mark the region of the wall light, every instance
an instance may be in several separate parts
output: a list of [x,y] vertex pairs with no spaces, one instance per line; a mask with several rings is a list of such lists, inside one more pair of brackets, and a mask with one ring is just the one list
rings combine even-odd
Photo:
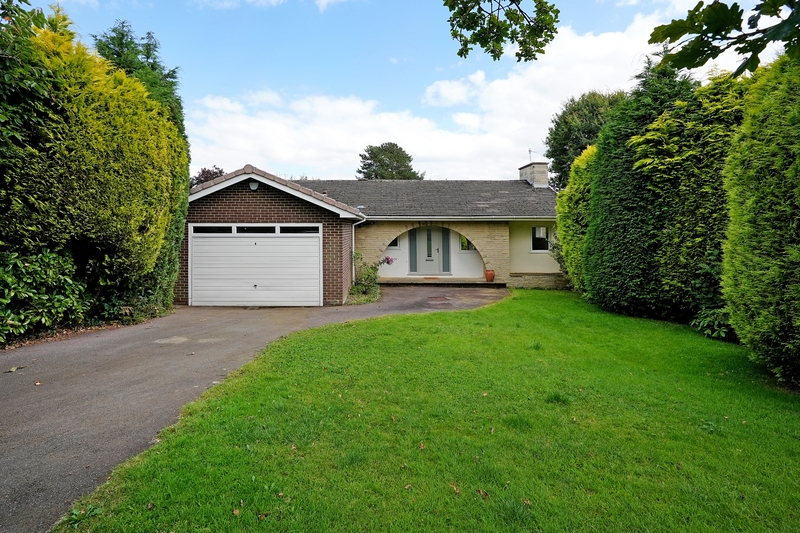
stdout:
[[252,192],[257,190],[259,186],[259,182],[257,181],[251,181],[250,183],[249,181],[249,186]]

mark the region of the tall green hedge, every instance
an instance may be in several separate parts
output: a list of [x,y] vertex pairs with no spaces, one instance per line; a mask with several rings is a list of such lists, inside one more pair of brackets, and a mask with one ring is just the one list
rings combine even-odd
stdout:
[[636,148],[637,161],[635,167],[648,177],[648,187],[657,195],[662,225],[655,257],[664,298],[669,301],[674,313],[673,318],[686,322],[692,319],[703,309],[718,309],[724,306],[721,291],[721,250],[728,222],[727,197],[723,184],[722,171],[730,149],[732,137],[743,119],[743,97],[748,83],[722,74],[667,110],[650,125],[644,135],[632,138],[631,144]]
[[590,199],[591,183],[596,162],[597,148],[594,144],[586,148],[574,161],[571,166],[569,180],[565,189],[559,192],[556,201],[558,236],[562,251],[563,260],[567,275],[575,290],[581,291],[585,289],[583,274],[583,260],[585,240],[589,222]]
[[119,308],[126,305],[118,296],[134,289],[148,297],[154,297],[157,287],[145,287],[142,282],[153,274],[166,239],[171,236],[170,252],[163,261],[161,270],[171,276],[177,267],[176,252],[183,223],[174,217],[185,213],[185,197],[188,184],[188,155],[187,144],[162,105],[152,99],[142,84],[111,68],[109,64],[72,40],[70,32],[45,30],[32,40],[38,58],[59,82],[50,94],[58,106],[56,115],[42,125],[33,124],[39,140],[16,149],[11,156],[0,162],[3,182],[0,197],[0,238],[9,248],[31,253],[43,246],[67,251],[74,259],[78,269],[76,275],[87,281],[90,291],[100,301],[116,300]]
[[765,362],[780,379],[800,384],[800,62],[784,56],[758,73],[745,99],[745,117],[740,133],[736,136],[725,173],[730,205],[730,219],[724,251],[723,272],[723,291],[731,311],[731,322],[742,342],[753,350],[755,358]]
[[672,69],[655,67],[649,61],[643,72],[637,76],[638,82],[629,97],[615,107],[602,130],[598,144],[596,174],[591,186],[591,212],[585,247],[584,274],[588,297],[604,309],[629,315],[659,317],[668,316],[671,312],[662,292],[658,266],[655,256],[660,243],[663,214],[657,193],[649,187],[650,178],[640,170],[634,168],[637,152],[628,142],[632,137],[645,133],[647,126],[676,101],[688,99],[696,84]]

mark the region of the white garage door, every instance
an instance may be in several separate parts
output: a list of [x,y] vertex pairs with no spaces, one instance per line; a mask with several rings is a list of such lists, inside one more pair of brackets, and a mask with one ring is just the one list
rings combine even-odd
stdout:
[[222,226],[196,225],[191,227],[190,254],[190,305],[199,306],[322,306],[321,228],[317,226]]

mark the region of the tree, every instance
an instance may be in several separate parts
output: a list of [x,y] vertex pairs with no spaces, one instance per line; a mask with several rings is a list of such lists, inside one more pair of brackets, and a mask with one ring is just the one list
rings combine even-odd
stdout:
[[[663,216],[655,258],[664,295],[671,303],[676,319],[689,321],[701,312],[712,313],[724,307],[721,290],[721,249],[728,223],[727,196],[723,186],[723,168],[731,147],[731,141],[743,118],[743,99],[748,81],[720,75],[666,111],[647,127],[647,132],[630,140],[638,158],[635,167],[648,177],[648,187],[659,196],[658,208]],[[725,331],[713,331],[721,335]]]
[[137,37],[129,22],[119,19],[113,27],[99,36],[92,35],[98,54],[105,58],[128,75],[139,79],[147,88],[153,98],[165,106],[173,123],[185,137],[184,118],[182,100],[178,94],[178,68],[167,68],[161,61],[159,54],[160,44],[152,32],[147,32],[144,38]]
[[225,175],[225,171],[215,165],[210,169],[203,167],[198,173],[190,178],[190,187],[192,188],[204,183]]
[[364,153],[360,154],[361,165],[357,171],[357,179],[362,180],[390,179],[397,180],[423,180],[426,173],[413,170],[411,163],[413,158],[400,146],[392,142],[386,142],[378,146],[368,145]]
[[757,71],[754,81],[745,98],[745,119],[736,138],[724,171],[729,199],[730,223],[728,227],[723,263],[723,293],[730,309],[730,321],[742,343],[752,349],[754,359],[764,362],[780,379],[800,385],[800,201],[800,61],[784,56],[765,69]]
[[575,160],[571,167],[569,184],[557,194],[556,203],[558,237],[562,250],[564,265],[566,273],[575,289],[582,292],[585,288],[583,269],[584,248],[589,219],[591,182],[594,176],[597,153],[597,146],[591,145],[584,150]]
[[534,8],[531,14],[522,8],[522,0],[444,0],[444,4],[451,12],[449,20],[452,38],[459,42],[460,46],[458,53],[459,57],[467,57],[474,45],[478,45],[496,61],[502,56],[506,42],[519,45],[516,55],[518,61],[534,60],[555,35],[559,12],[555,6],[543,0],[533,0]]
[[570,175],[570,168],[573,162],[584,150],[587,146],[596,143],[601,129],[605,122],[610,110],[626,96],[622,91],[606,94],[591,91],[581,95],[577,100],[571,97],[564,103],[560,112],[553,116],[545,143],[548,148],[544,155],[551,159],[550,170],[553,175],[550,181],[552,186],[558,190],[566,188]]
[[[800,60],[800,3],[796,0],[766,0],[756,3],[753,14],[747,20],[747,29],[744,31],[744,11],[736,2],[731,5],[715,0],[707,5],[702,1],[689,11],[685,19],[676,19],[667,24],[656,27],[651,34],[649,43],[665,43],[673,45],[671,51],[663,57],[662,64],[670,64],[675,68],[697,68],[731,48],[746,57],[733,74],[737,76],[746,71],[754,71],[760,62],[760,55],[771,42],[784,43],[786,54],[791,58]],[[765,17],[777,19],[775,24],[759,29],[759,25]]]
[[603,309],[636,316],[670,317],[669,302],[664,299],[655,255],[659,245],[663,226],[658,194],[648,186],[651,180],[641,170],[634,167],[637,152],[628,142],[633,136],[645,134],[647,126],[677,101],[689,98],[696,84],[687,77],[679,75],[675,69],[655,66],[651,60],[637,77],[638,83],[629,96],[614,108],[601,132],[598,144],[596,170],[591,186],[590,220],[585,243],[584,276],[589,298]]

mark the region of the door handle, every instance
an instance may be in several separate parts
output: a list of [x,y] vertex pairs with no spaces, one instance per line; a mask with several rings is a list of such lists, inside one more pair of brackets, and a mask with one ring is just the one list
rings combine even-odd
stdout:
[[436,248],[436,253],[439,253],[439,248]]

